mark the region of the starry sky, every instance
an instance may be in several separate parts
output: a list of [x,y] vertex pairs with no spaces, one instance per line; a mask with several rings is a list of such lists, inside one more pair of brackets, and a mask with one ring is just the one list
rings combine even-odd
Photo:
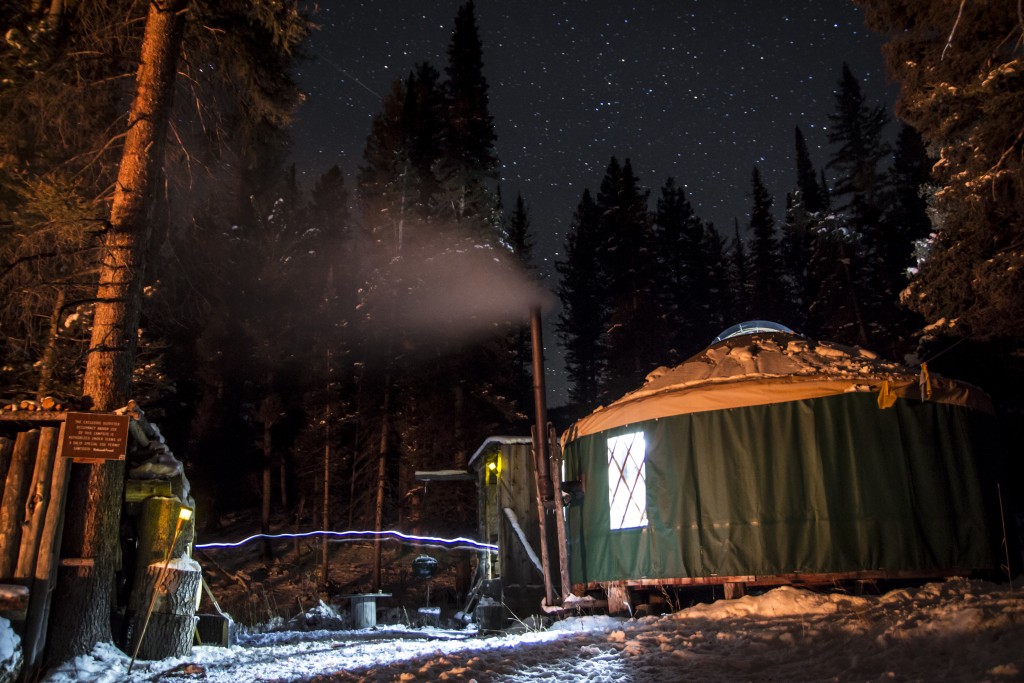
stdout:
[[[652,0],[644,4],[609,0],[477,0],[475,5],[496,132],[506,207],[521,192],[530,211],[538,267],[552,275],[574,210],[585,187],[597,191],[610,157],[629,158],[642,185],[652,190],[652,203],[668,176],[684,187],[698,215],[731,236],[734,218],[745,227],[750,206],[750,175],[756,163],[775,201],[776,219],[782,220],[786,192],[795,184],[794,127],[800,125],[819,170],[830,159],[827,126],[843,61],[849,64],[869,102],[892,106],[897,87],[886,79],[880,47],[885,39],[864,27],[861,11],[848,0]],[[318,25],[296,77],[308,95],[292,130],[297,170],[310,183],[334,163],[341,167],[351,188],[372,119],[395,78],[404,78],[416,63],[427,60],[443,73],[455,15],[463,0],[324,0],[312,18]]]

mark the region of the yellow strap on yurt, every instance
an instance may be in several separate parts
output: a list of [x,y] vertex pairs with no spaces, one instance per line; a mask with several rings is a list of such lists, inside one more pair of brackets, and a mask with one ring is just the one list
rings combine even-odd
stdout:
[[890,408],[895,404],[897,397],[888,380],[883,380],[880,386],[879,394],[877,399],[878,405],[880,409],[886,409]]

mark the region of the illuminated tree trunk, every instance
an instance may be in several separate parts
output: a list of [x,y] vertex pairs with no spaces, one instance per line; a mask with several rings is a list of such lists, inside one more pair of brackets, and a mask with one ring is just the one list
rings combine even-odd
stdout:
[[[108,411],[127,404],[135,357],[145,259],[152,229],[148,214],[162,160],[162,152],[181,42],[186,0],[151,0],[144,33],[134,99],[129,113],[127,133],[113,199],[109,227],[104,235],[94,320],[83,390],[94,410]],[[119,535],[120,510],[124,476],[124,462],[109,463],[75,467],[63,542],[63,556],[80,560],[60,573],[50,624],[49,661],[58,662],[89,652],[97,642],[111,640],[110,613]]]

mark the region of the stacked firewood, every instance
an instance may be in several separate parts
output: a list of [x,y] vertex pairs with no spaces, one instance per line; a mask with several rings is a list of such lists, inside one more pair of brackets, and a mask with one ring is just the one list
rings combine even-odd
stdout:
[[47,396],[37,400],[27,399],[8,403],[2,406],[2,410],[10,412],[25,411],[54,411],[59,412],[66,409],[65,405],[59,402],[53,396]]

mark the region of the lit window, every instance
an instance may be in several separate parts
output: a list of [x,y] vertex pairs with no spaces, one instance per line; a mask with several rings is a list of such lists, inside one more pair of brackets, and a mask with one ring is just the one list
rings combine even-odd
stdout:
[[611,530],[645,527],[648,523],[647,514],[645,470],[645,440],[643,432],[637,432],[608,438],[608,471]]

